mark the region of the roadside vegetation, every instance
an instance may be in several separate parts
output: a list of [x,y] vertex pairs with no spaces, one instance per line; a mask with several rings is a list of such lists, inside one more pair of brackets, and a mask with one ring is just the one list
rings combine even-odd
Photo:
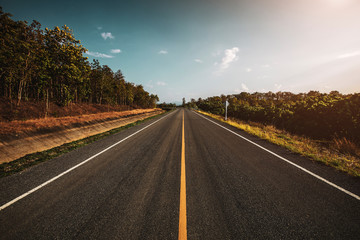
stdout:
[[1,164],[0,165],[0,177],[4,177],[24,170],[30,167],[57,157],[63,154],[71,151],[94,142],[133,126],[135,126],[143,122],[154,118],[165,113],[163,113],[158,115],[134,122],[118,128],[82,139],[68,143],[62,145],[42,152],[38,152],[31,154],[25,156],[13,161]]
[[169,111],[172,110],[176,109],[177,105],[173,103],[168,103],[162,102],[164,103],[157,104],[157,107],[162,109],[163,110]]
[[345,95],[335,91],[328,94],[320,93],[313,90],[308,93],[296,94],[286,92],[270,93],[242,93],[234,95],[224,96],[217,96],[204,99],[192,100],[186,105],[192,108],[199,109],[215,118],[223,119],[225,111],[224,103],[227,99],[230,103],[228,110],[229,124],[274,143],[285,147],[292,151],[308,157],[314,160],[319,161],[355,176],[360,176],[360,94],[349,94]]
[[[293,152],[300,154],[311,159],[345,172],[353,176],[360,177],[360,148],[354,144],[345,139],[334,140],[334,143],[325,143],[322,141],[317,141],[306,137],[295,135],[283,130],[278,129],[271,125],[266,125],[254,122],[246,122],[233,118],[229,118],[226,122],[223,116],[221,116],[198,110],[198,112],[228,124],[256,136],[280,146],[282,146]],[[354,152],[356,154],[351,154],[350,152]]]
[[43,105],[43,117],[48,117],[52,103],[62,107],[77,103],[84,103],[117,106],[128,106],[136,108],[154,108],[158,99],[157,95],[149,94],[142,86],[127,82],[121,70],[114,72],[106,65],[101,66],[97,59],[90,63],[85,55],[88,51],[75,37],[73,32],[68,26],[49,28],[43,28],[40,23],[34,20],[30,25],[25,21],[13,21],[10,13],[4,13],[0,6],[0,97],[10,102],[9,108],[14,112],[19,111],[19,107],[24,101],[37,102]]
[[[3,12],[0,6],[0,141],[4,143],[13,139],[20,138],[28,133],[50,132],[55,129],[65,127],[73,127],[95,121],[110,120],[114,118],[124,117],[149,111],[153,111],[159,98],[155,95],[144,90],[143,86],[126,81],[121,70],[113,71],[108,65],[100,65],[99,60],[94,60],[90,63],[86,56],[88,51],[75,36],[72,30],[67,26],[48,28],[42,27],[40,23],[34,20],[31,24],[25,21],[17,21],[12,19],[12,14]],[[60,146],[40,153],[31,154],[9,163],[0,164],[0,176],[19,171],[30,166],[55,157],[59,155],[139,123],[137,122],[121,128]]]
[[155,111],[160,109],[133,109],[135,110],[121,111],[103,112],[95,114],[85,114],[77,116],[73,116],[59,117],[57,118],[51,117],[39,119],[23,120],[22,121],[16,120],[8,122],[0,122],[0,139],[4,140],[13,138],[17,138],[22,137],[23,134],[46,132],[53,130],[55,130],[80,126],[96,122],[108,121],[120,118],[124,118],[140,114],[147,113]]

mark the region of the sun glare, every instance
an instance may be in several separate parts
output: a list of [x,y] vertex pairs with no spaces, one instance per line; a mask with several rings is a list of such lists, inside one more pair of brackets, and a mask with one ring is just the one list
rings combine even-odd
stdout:
[[326,2],[330,3],[331,5],[338,6],[345,6],[350,4],[354,2],[354,0],[323,0]]

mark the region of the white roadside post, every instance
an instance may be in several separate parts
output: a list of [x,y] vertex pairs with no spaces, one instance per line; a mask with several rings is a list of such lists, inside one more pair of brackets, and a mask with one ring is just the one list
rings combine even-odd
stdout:
[[227,121],[227,109],[229,105],[229,103],[226,99],[225,106],[225,121]]

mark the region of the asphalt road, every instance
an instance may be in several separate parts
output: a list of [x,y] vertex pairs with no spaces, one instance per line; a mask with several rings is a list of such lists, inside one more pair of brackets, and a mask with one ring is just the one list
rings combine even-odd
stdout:
[[[338,189],[213,123],[201,116],[189,110],[179,109],[101,140],[29,169],[21,173],[0,179],[0,206],[10,203],[0,211],[0,239],[177,239],[179,234],[181,159],[182,150],[185,156],[186,180],[186,229],[188,239],[360,239],[360,200]],[[238,130],[220,123],[220,124],[290,161],[355,194],[360,197],[360,180],[303,158],[284,149],[256,138]],[[28,192],[49,180],[53,180],[32,193]],[[185,145],[182,149],[182,134],[183,120]],[[56,179],[52,179],[75,166],[77,167]],[[10,202],[25,193],[29,193],[20,199]]]

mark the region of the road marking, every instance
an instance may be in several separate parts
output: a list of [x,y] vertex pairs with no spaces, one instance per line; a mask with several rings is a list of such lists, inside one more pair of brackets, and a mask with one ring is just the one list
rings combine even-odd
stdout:
[[185,163],[185,144],[184,123],[184,109],[183,111],[182,132],[182,139],[181,160],[181,177],[180,194],[180,198],[179,219],[179,230],[178,239],[181,240],[186,240],[187,238],[187,228],[186,207],[186,184]]
[[0,211],[8,207],[18,201],[24,198],[34,192],[38,190],[56,180],[61,177],[77,168],[86,163],[105,152],[135,135],[149,127],[154,124],[174,113],[175,111],[173,113],[169,114],[166,115],[152,123],[148,125],[134,133],[128,136],[112,145],[98,153],[92,156],[80,163],[76,165],[62,173],[56,176],[36,187],[27,192],[12,200],[5,204],[0,207]]
[[194,112],[194,113],[211,122],[230,132],[239,137],[258,147],[271,154],[288,163],[307,173],[320,180],[337,189],[353,197],[358,200],[360,200],[360,196],[357,195],[333,183],[310,171],[302,167],[271,151],[252,141],[227,128],[203,116],[196,112]]

